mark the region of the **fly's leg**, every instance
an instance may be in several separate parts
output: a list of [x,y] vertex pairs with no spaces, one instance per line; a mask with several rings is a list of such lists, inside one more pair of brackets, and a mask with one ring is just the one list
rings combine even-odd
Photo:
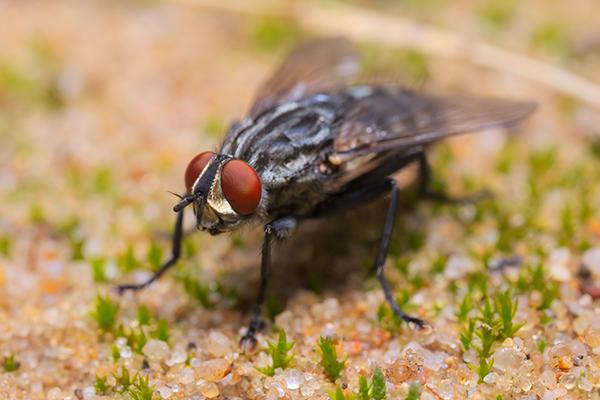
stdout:
[[177,214],[172,241],[172,252],[171,256],[150,278],[143,282],[136,284],[126,284],[117,286],[117,289],[120,294],[128,290],[136,291],[145,288],[158,279],[169,269],[176,264],[180,256],[183,234],[183,209],[177,213]]
[[483,190],[474,194],[465,196],[454,196],[442,191],[436,191],[431,188],[431,168],[428,162],[425,152],[423,151],[417,156],[419,165],[418,181],[420,194],[425,197],[432,200],[448,203],[473,203],[488,198],[492,196],[490,192],[486,190]]
[[395,299],[390,286],[384,275],[384,268],[385,260],[387,256],[391,237],[395,221],[398,201],[398,188],[395,180],[389,179],[389,186],[391,197],[387,213],[379,248],[374,267],[373,268],[380,283],[385,296],[386,300],[392,309],[395,315],[407,322],[415,324],[418,328],[422,328],[427,323],[420,319],[409,315],[402,311],[398,305]]
[[258,330],[262,329],[263,323],[261,318],[262,308],[265,301],[268,280],[270,271],[271,261],[271,245],[274,239],[278,239],[283,240],[291,235],[297,224],[296,218],[286,217],[269,222],[264,228],[265,235],[262,250],[260,285],[255,306],[252,312],[247,332],[240,340],[240,344],[243,350],[247,352],[251,351],[256,347],[257,341],[255,336]]

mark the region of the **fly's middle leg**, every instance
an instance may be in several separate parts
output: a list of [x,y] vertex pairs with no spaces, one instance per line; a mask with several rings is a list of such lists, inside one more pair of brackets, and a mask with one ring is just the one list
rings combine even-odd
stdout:
[[484,190],[464,196],[454,196],[442,191],[437,191],[431,188],[432,181],[431,172],[431,168],[427,159],[426,153],[422,150],[417,156],[419,168],[418,175],[419,192],[421,196],[433,200],[448,203],[452,203],[463,204],[476,202],[490,197],[493,195],[488,190]]
[[257,345],[256,334],[262,327],[263,323],[261,317],[263,305],[265,301],[267,287],[271,264],[271,246],[274,239],[284,240],[291,235],[297,224],[296,218],[286,217],[269,222],[264,228],[265,235],[262,249],[262,253],[260,277],[260,285],[255,306],[253,310],[247,332],[240,340],[240,344],[243,350],[248,352],[253,350]]
[[392,309],[395,315],[407,322],[413,323],[420,328],[424,327],[425,321],[407,314],[400,309],[395,299],[391,288],[384,274],[384,268],[385,262],[388,252],[396,215],[399,193],[396,181],[390,178],[389,182],[390,194],[391,196],[378,252],[376,257],[375,264],[373,268],[383,290],[386,300]]

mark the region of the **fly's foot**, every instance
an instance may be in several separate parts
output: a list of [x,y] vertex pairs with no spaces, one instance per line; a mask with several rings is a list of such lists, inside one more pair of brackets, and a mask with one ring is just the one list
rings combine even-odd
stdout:
[[424,329],[429,326],[426,321],[423,320],[416,317],[414,317],[405,314],[400,316],[404,321],[410,324],[413,324],[418,330]]
[[243,353],[247,354],[251,354],[254,353],[257,347],[257,343],[258,343],[254,333],[249,331],[249,332],[244,335],[240,340],[240,347]]
[[244,336],[240,340],[240,346],[243,352],[247,354],[251,354],[256,350],[257,344],[256,333],[264,327],[264,322],[260,319],[254,319],[254,317],[251,321],[247,331]]

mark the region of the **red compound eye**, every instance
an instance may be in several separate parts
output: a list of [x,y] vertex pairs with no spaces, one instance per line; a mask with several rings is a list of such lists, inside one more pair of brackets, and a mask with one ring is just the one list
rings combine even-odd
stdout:
[[188,193],[191,193],[192,187],[202,171],[203,171],[209,161],[215,153],[208,151],[197,154],[191,161],[190,161],[186,169],[185,174],[185,182]]
[[261,198],[262,192],[260,179],[254,169],[245,162],[240,160],[232,160],[224,164],[221,175],[221,187],[225,197],[232,207],[238,214],[245,215],[252,214],[257,208]]

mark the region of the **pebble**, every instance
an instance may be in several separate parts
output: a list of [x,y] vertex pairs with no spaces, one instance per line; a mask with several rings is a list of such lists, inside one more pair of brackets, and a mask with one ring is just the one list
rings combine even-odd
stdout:
[[525,355],[523,353],[511,348],[504,347],[500,347],[495,351],[493,355],[494,361],[493,367],[498,370],[510,374],[514,374],[525,359]]
[[232,349],[231,343],[228,337],[221,333],[216,331],[211,331],[207,337],[206,350],[212,355],[218,357],[222,357],[230,353]]
[[592,348],[595,348],[600,347],[600,329],[595,327],[590,327],[584,332],[583,336],[583,340],[586,344]]
[[444,277],[449,280],[456,280],[461,278],[465,276],[475,268],[475,264],[471,258],[463,255],[451,255],[447,261],[444,271]]
[[46,394],[46,399],[49,400],[62,400],[65,398],[64,397],[60,388],[55,387],[55,388],[50,389]]
[[562,282],[567,282],[573,277],[569,268],[569,263],[571,258],[571,254],[569,248],[561,248],[554,250],[550,253],[548,261],[548,268],[550,276],[555,280]]
[[316,392],[320,390],[320,385],[317,379],[312,375],[308,373],[304,373],[304,384],[300,386],[300,391],[303,396],[310,397]]
[[545,388],[550,389],[554,389],[556,386],[556,378],[555,373],[548,369],[546,370],[540,374],[539,381]]
[[83,395],[83,399],[86,400],[91,400],[95,397],[96,393],[95,387],[93,386],[89,386],[85,388],[84,388],[82,393]]
[[289,369],[285,371],[284,376],[285,381],[288,389],[293,390],[297,390],[302,384],[304,380],[304,378],[303,374],[299,371],[295,369]]
[[494,384],[497,380],[498,377],[496,373],[492,372],[491,372],[484,377],[483,381],[488,384]]
[[144,355],[146,355],[150,360],[155,361],[161,361],[166,358],[169,354],[170,350],[168,344],[163,341],[155,339],[149,339],[145,345],[142,350]]
[[595,275],[600,276],[600,247],[594,247],[596,248],[589,249],[583,253],[582,258],[582,262],[588,270]]
[[231,363],[225,359],[221,358],[218,358],[200,362],[196,368],[196,373],[198,377],[210,382],[215,382],[220,380],[226,376],[231,370]]
[[213,382],[199,381],[197,385],[199,390],[200,391],[202,395],[209,399],[215,398],[219,396],[220,395],[220,391],[218,386],[214,383]]
[[193,369],[188,367],[182,368],[179,373],[179,377],[178,379],[181,384],[186,385],[187,385],[193,382],[195,378]]
[[169,386],[162,384],[156,388],[159,394],[162,399],[167,399],[171,397],[173,393],[173,391]]
[[184,363],[187,359],[187,353],[182,349],[177,349],[172,352],[170,357],[169,358],[166,362],[166,364],[170,367],[175,365]]

